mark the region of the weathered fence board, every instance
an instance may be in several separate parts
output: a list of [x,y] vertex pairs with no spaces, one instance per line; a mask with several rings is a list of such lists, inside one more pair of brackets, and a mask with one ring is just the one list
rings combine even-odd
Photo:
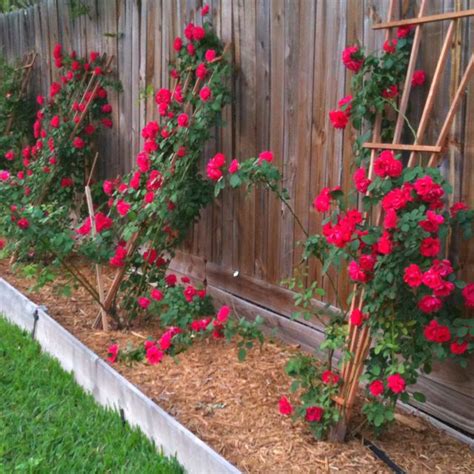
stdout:
[[[350,75],[339,60],[343,46],[359,41],[370,49],[382,46],[383,32],[371,30],[372,25],[385,19],[389,0],[211,0],[211,15],[221,37],[231,48],[235,63],[235,74],[231,84],[235,102],[222,113],[227,127],[217,132],[206,148],[206,158],[220,150],[230,159],[254,156],[261,150],[272,149],[291,195],[291,201],[304,226],[314,233],[321,230],[321,218],[311,210],[311,201],[320,188],[340,184],[347,190],[351,182],[351,130],[336,131],[328,124],[328,113],[350,89]],[[114,129],[104,132],[97,146],[101,155],[100,174],[112,177],[129,170],[141,143],[140,131],[144,124],[157,116],[153,95],[145,95],[147,86],[160,87],[169,85],[167,63],[175,54],[172,48],[174,37],[182,32],[184,21],[203,22],[198,11],[201,0],[85,0],[89,13],[74,19],[68,0],[42,0],[38,5],[0,17],[0,47],[11,60],[34,48],[39,54],[32,77],[31,94],[47,93],[52,80],[59,79],[50,56],[55,44],[60,41],[66,50],[75,49],[79,55],[98,49],[112,56],[124,89],[122,94],[110,93]],[[292,250],[305,236],[288,213],[274,197],[261,190],[247,196],[242,192],[225,192],[192,231],[175,265],[197,271],[223,294],[228,293],[241,301],[240,307],[265,308],[265,313],[288,317],[293,310],[291,292],[282,288],[280,281],[288,276],[301,257],[301,249]],[[430,412],[474,434],[474,415],[466,404],[474,404],[474,380],[468,372],[452,367],[439,368],[422,382],[430,396]],[[472,83],[452,131],[445,172],[454,177],[455,198],[474,204],[474,103]],[[472,19],[459,20],[456,46],[452,51],[427,136],[432,144],[443,119],[458,75],[474,45],[474,24]],[[425,69],[430,79],[439,52],[446,23],[426,24],[418,68]],[[334,304],[336,289],[344,302],[348,293],[347,272],[333,272],[322,278],[320,265],[312,264],[308,278],[319,280],[327,292],[326,300]],[[474,276],[474,249],[455,239],[452,251],[460,256],[463,275],[472,281]],[[431,0],[427,14],[473,7],[473,0]],[[428,90],[426,86],[411,94],[409,116],[418,121],[421,100]],[[417,9],[417,0],[399,0],[396,15],[413,16]],[[316,322],[308,322],[300,328],[300,333],[322,330]],[[240,277],[231,276],[237,269]]]

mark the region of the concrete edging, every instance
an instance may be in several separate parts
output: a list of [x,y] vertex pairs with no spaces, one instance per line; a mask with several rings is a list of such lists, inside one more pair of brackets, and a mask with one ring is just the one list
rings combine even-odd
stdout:
[[[175,456],[189,474],[222,474],[226,473],[238,474],[240,471],[182,425],[145,395],[135,386],[122,376],[53,319],[39,306],[34,303],[0,277],[0,313],[4,315],[8,321],[34,334],[35,339],[39,342],[43,350],[57,359],[64,370],[73,373],[75,379],[87,392],[91,393],[99,404],[123,411],[123,415],[132,426],[138,426],[148,438],[154,441],[157,447],[161,447],[165,455]],[[38,318],[35,325],[35,312]]]

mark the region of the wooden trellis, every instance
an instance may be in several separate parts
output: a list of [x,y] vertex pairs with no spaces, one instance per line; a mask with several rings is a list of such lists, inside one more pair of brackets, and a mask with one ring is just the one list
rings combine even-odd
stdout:
[[[418,17],[414,18],[394,21],[393,16],[395,2],[391,0],[388,15],[388,22],[373,26],[373,29],[385,29],[385,40],[389,39],[392,28],[411,25],[415,28],[412,48],[398,114],[392,143],[380,143],[381,115],[377,116],[374,126],[372,142],[364,143],[364,147],[371,150],[368,176],[372,178],[374,172],[373,166],[378,150],[411,151],[407,166],[412,167],[417,163],[431,167],[439,166],[445,148],[449,132],[469,80],[474,72],[474,52],[470,56],[467,66],[457,87],[435,145],[424,144],[424,138],[450,50],[458,20],[474,15],[474,9],[428,16],[424,16],[428,1],[421,1]],[[419,53],[422,31],[422,25],[445,20],[450,22],[439,57],[413,144],[404,144],[400,142],[411,89],[411,82]],[[342,416],[342,420],[330,436],[335,440],[342,440],[345,436],[346,429],[356,397],[359,381],[371,343],[370,328],[367,324],[360,327],[351,325],[347,343],[351,355],[350,359],[343,362],[342,371],[343,382],[339,397],[335,398]],[[361,310],[364,305],[364,290],[358,293],[354,290],[350,311],[357,307]],[[372,216],[365,214],[365,218],[371,220],[374,224],[379,225],[382,217],[382,212],[379,207]],[[430,158],[424,158],[428,153]]]

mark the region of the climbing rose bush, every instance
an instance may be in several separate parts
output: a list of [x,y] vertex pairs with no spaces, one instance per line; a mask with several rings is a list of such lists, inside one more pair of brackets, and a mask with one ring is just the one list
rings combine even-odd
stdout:
[[[361,380],[366,384],[366,400],[362,411],[377,431],[394,419],[395,404],[399,399],[407,403],[411,397],[424,402],[424,394],[410,393],[407,388],[416,382],[420,371],[429,373],[434,360],[452,359],[466,367],[466,355],[473,352],[474,320],[472,316],[474,284],[459,279],[460,262],[448,258],[447,251],[451,235],[463,234],[466,239],[471,238],[474,212],[461,202],[449,207],[451,187],[437,168],[414,167],[404,168],[403,157],[388,150],[378,150],[370,173],[370,152],[361,146],[371,136],[361,132],[364,127],[373,128],[376,114],[382,115],[382,141],[390,141],[393,135],[393,106],[402,86],[412,39],[410,28],[400,28],[396,38],[384,43],[382,54],[366,54],[359,46],[351,46],[344,51],[342,59],[347,68],[355,73],[352,80],[353,94],[342,99],[328,117],[335,128],[344,129],[349,123],[360,132],[354,146],[353,192],[345,196],[340,187],[325,187],[313,201],[315,212],[323,214],[322,235],[311,235],[305,243],[304,260],[306,266],[313,257],[321,261],[324,274],[331,267],[347,272],[356,292],[364,302],[362,306],[327,317],[314,311],[311,298],[325,296],[315,282],[305,289],[297,277],[290,281],[290,288],[304,289],[295,299],[304,317],[318,316],[324,320],[326,340],[319,347],[328,353],[327,363],[322,366],[313,357],[299,356],[289,361],[285,372],[294,379],[290,391],[295,394],[289,398],[283,395],[278,405],[281,414],[304,419],[316,437],[321,438],[340,420],[340,412],[335,402],[344,381],[333,361],[334,351],[340,351],[343,357],[352,357],[346,344],[349,328],[368,326],[372,342],[365,364],[365,372]],[[426,79],[424,71],[416,71],[411,86],[422,86]],[[373,223],[367,218],[381,208],[381,221]],[[338,299],[338,307],[347,306]]]

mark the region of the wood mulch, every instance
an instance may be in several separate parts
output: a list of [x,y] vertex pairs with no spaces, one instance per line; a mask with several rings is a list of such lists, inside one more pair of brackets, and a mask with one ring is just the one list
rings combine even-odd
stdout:
[[[175,360],[169,357],[156,367],[140,363],[130,366],[120,363],[114,367],[175,418],[241,470],[250,473],[306,473],[329,472],[374,473],[392,472],[379,460],[356,437],[345,444],[335,444],[315,441],[302,423],[293,424],[291,420],[278,414],[278,402],[280,395],[288,393],[289,381],[283,370],[285,363],[299,348],[277,341],[266,341],[262,348],[251,349],[244,363],[238,362],[236,347],[223,341],[207,340],[198,342]],[[410,473],[434,472],[467,473],[474,472],[474,456],[469,447],[451,438],[419,418],[408,416],[418,426],[417,430],[410,428],[410,422],[396,422],[379,440],[371,440],[384,450],[397,464]],[[82,289],[75,290],[71,298],[60,296],[51,284],[37,293],[28,293],[33,281],[18,276],[19,271],[12,272],[6,261],[0,261],[0,275],[38,304],[46,305],[49,314],[94,351],[105,358],[108,346],[115,341],[123,346],[129,342],[138,343],[150,335],[158,337],[159,329],[156,322],[144,324],[129,331],[113,331],[106,333],[90,329],[98,309]],[[83,271],[94,281],[93,271],[85,267]],[[355,419],[354,426],[361,420]]]

